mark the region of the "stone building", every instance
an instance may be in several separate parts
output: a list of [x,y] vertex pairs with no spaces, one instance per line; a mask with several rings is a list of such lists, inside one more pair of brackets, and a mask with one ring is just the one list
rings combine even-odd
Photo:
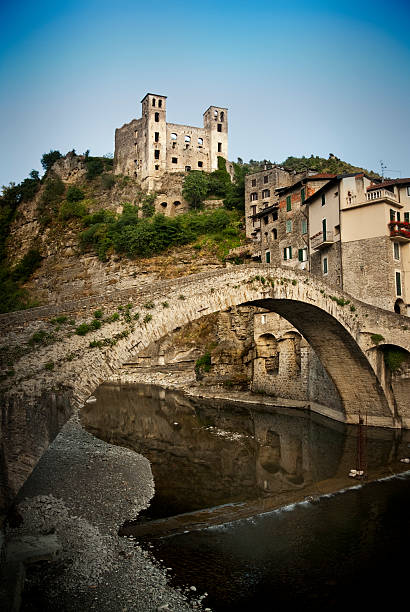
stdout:
[[171,123],[167,123],[166,110],[167,97],[149,93],[142,100],[142,117],[125,124],[115,132],[114,173],[135,176],[140,181],[143,190],[161,192],[163,176],[168,173],[182,173],[192,170],[201,170],[209,172],[217,169],[218,155],[228,160],[228,110],[222,107],[210,106],[203,115],[203,127],[196,127]]
[[410,315],[410,178],[391,180],[376,184],[362,172],[336,176],[306,200],[309,212],[310,258],[312,273],[327,279],[330,283],[338,285],[356,298],[379,307]]

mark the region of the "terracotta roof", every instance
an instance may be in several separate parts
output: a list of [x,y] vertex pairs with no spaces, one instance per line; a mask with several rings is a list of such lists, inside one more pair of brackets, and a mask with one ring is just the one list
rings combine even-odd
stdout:
[[309,177],[305,177],[309,180],[332,178],[333,178],[337,175],[336,174],[328,173],[318,173],[318,174],[307,176]]
[[370,185],[367,189],[368,191],[394,185],[401,185],[399,184],[405,185],[410,184],[410,178],[402,178],[398,179],[393,179],[384,181],[380,183],[375,183]]

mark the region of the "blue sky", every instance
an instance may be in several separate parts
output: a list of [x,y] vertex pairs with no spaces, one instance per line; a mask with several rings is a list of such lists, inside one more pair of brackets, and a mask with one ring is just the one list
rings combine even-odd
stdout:
[[33,168],[41,170],[40,156],[51,149],[86,151],[98,156],[113,151],[114,129],[140,115],[140,101],[148,91],[168,96],[167,121],[202,126],[202,113],[210,104],[229,107],[230,158],[283,160],[289,155],[317,154],[327,157],[330,152],[349,162],[379,171],[383,159],[389,176],[410,176],[410,2],[315,1],[305,2],[225,0],[221,2],[171,0],[150,2],[122,0],[13,1],[3,0],[0,6],[0,185],[22,180]]

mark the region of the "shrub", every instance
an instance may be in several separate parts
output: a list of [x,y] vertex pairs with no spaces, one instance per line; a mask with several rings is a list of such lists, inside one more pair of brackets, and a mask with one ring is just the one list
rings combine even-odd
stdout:
[[385,340],[385,338],[380,334],[372,334],[371,337],[372,342],[377,345],[381,342]]
[[155,308],[155,304],[152,302],[148,302],[144,304],[144,308],[148,309],[152,309]]
[[76,327],[75,333],[80,336],[85,336],[91,329],[90,325],[86,323],[83,323]]
[[98,319],[93,319],[90,324],[90,329],[93,330],[97,330],[101,328],[102,322]]
[[88,157],[85,159],[87,171],[86,179],[90,181],[100,175],[104,172],[104,162],[101,158],[95,157]]
[[62,158],[62,154],[57,150],[50,150],[49,153],[46,153],[42,155],[41,162],[42,166],[45,171],[46,174],[58,159]]
[[183,183],[182,194],[192,208],[197,209],[201,208],[202,204],[208,193],[208,187],[209,187],[207,175],[200,171],[190,171],[185,177]]
[[45,343],[48,339],[52,338],[52,337],[49,333],[44,330],[40,330],[40,331],[33,333],[33,334],[29,340],[28,343],[32,346],[35,344]]
[[144,323],[147,323],[151,321],[152,320],[152,316],[151,314],[147,314],[147,316],[146,314],[143,320]]
[[66,201],[61,204],[59,211],[59,218],[62,222],[72,218],[78,218],[82,219],[89,213],[85,205],[82,201],[74,201],[70,202]]
[[84,199],[85,195],[83,191],[79,188],[73,185],[71,185],[68,189],[66,195],[66,200],[69,202],[78,202]]
[[103,315],[103,313],[102,309],[99,309],[94,312],[94,318],[97,319],[101,319]]
[[401,366],[403,362],[407,360],[410,356],[408,352],[403,349],[397,348],[387,348],[383,351],[384,353],[384,360],[387,368],[392,372],[397,371]]
[[51,371],[54,369],[54,362],[52,361],[50,361],[45,364],[45,369]]
[[211,368],[211,355],[208,351],[196,361],[195,368],[196,373],[199,374],[200,371],[209,372]]
[[109,190],[114,186],[115,182],[115,177],[111,174],[103,174],[101,177],[101,184],[103,189],[105,190]]
[[12,272],[12,278],[16,281],[25,282],[39,266],[43,258],[38,250],[33,248],[29,250],[19,263],[16,266]]

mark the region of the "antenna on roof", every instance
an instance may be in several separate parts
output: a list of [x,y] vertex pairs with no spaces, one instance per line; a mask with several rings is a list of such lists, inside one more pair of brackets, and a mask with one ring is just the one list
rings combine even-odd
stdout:
[[384,172],[387,168],[387,167],[382,160],[380,160],[381,172],[382,178],[384,178]]

